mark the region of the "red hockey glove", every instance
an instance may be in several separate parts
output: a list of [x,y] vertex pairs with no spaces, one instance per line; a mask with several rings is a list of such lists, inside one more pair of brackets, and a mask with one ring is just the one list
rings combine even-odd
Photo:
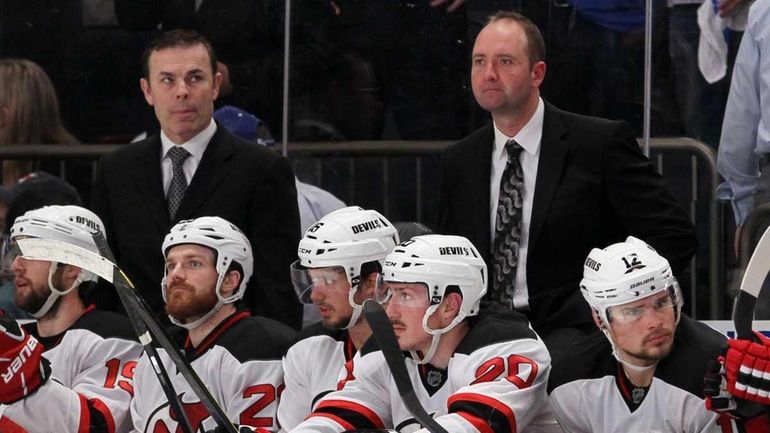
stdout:
[[50,377],[50,370],[49,361],[41,356],[45,348],[36,339],[21,328],[15,320],[5,317],[0,317],[0,403],[9,404],[17,401],[36,391]]
[[755,331],[755,336],[759,339],[759,343],[748,340],[736,339],[728,340],[728,349],[724,360],[726,384],[726,388],[733,396],[765,405],[770,405],[770,339]]

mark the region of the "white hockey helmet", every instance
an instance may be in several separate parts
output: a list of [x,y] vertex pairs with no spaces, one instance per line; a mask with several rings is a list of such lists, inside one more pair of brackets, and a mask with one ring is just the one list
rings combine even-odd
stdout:
[[650,245],[630,235],[624,242],[614,244],[602,249],[594,248],[589,254],[584,264],[584,276],[580,283],[581,292],[588,303],[605,325],[610,323],[608,312],[610,307],[622,305],[663,292],[668,291],[674,302],[676,316],[678,320],[683,302],[680,288],[667,260],[658,254]]
[[350,206],[330,213],[308,228],[298,247],[298,260],[291,265],[292,281],[300,302],[311,305],[310,295],[312,290],[312,283],[307,270],[316,268],[339,267],[343,269],[350,287],[348,300],[353,309],[353,313],[345,329],[355,325],[362,311],[362,304],[356,303],[354,297],[361,281],[362,268],[365,264],[375,262],[381,270],[383,259],[399,242],[398,234],[392,223],[377,211],[363,209],[357,206]]
[[[24,215],[17,217],[10,231],[11,240],[26,237],[57,241],[65,249],[69,246],[81,248],[98,255],[100,254],[93,237],[95,233],[104,232],[104,226],[100,218],[89,210],[79,206],[69,205],[64,206],[54,205],[28,211]],[[82,262],[65,260],[66,255],[75,258],[77,254],[63,254],[59,251],[48,250],[52,256],[46,256],[44,249],[32,259],[37,260],[46,260],[52,262],[49,271],[48,283],[51,293],[41,309],[36,312],[30,312],[33,317],[40,318],[48,312],[58,298],[68,293],[78,286],[82,281],[95,281],[99,278],[95,273],[83,266]],[[63,290],[54,287],[52,279],[58,263],[68,264],[81,267],[81,271],[71,287]]]
[[[382,277],[384,284],[379,284],[377,290],[377,299],[385,303],[389,300],[388,283],[420,283],[425,285],[428,292],[429,306],[423,317],[422,324],[424,331],[433,336],[432,348],[421,359],[417,353],[412,353],[413,358],[419,363],[429,362],[436,348],[440,335],[450,330],[467,317],[477,315],[480,307],[480,302],[486,292],[487,280],[487,267],[477,250],[468,239],[460,236],[438,235],[433,234],[414,237],[396,247],[393,252],[386,257]],[[431,329],[428,325],[428,320],[443,300],[445,295],[455,290],[463,297],[459,313],[448,326],[440,329]]]
[[[218,274],[215,292],[219,301],[216,308],[194,322],[181,324],[176,318],[170,317],[173,322],[188,329],[195,328],[223,305],[235,302],[244,296],[247,284],[253,273],[253,257],[250,243],[248,239],[239,228],[221,217],[200,217],[192,220],[184,220],[177,223],[166,236],[162,245],[162,251],[165,257],[170,249],[175,246],[185,244],[195,244],[210,248],[215,252],[215,267]],[[238,288],[229,296],[225,297],[221,292],[221,285],[232,263],[238,263],[244,272]],[[164,276],[161,283],[163,299],[165,303],[167,294],[167,271],[164,270]]]

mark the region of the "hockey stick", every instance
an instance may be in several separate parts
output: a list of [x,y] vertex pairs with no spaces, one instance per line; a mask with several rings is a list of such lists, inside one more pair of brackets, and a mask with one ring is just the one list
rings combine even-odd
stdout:
[[100,232],[92,236],[101,255],[92,252],[83,248],[53,240],[34,238],[18,239],[17,244],[23,256],[35,260],[50,260],[68,263],[91,271],[114,285],[140,341],[145,350],[171,406],[175,410],[186,433],[194,433],[168,376],[153,345],[154,339],[164,348],[172,361],[201,401],[219,427],[223,428],[226,433],[237,433],[234,427],[187,361],[179,355],[179,351],[166,335],[162,328],[155,319],[143,299],[136,291],[132,284],[119,267],[113,263],[114,258],[103,234]]
[[733,321],[735,326],[737,338],[753,340],[752,325],[755,305],[765,279],[770,269],[770,227],[764,233],[756,246],[746,269],[740,286],[740,290],[736,298],[733,310]]
[[378,345],[390,370],[400,396],[404,402],[405,406],[418,422],[432,433],[446,433],[448,432],[427,413],[417,398],[405,364],[404,358],[389,318],[380,304],[373,300],[366,300],[363,305],[363,312]]
[[[187,361],[181,357],[177,348],[168,338],[162,328],[153,316],[144,300],[136,291],[135,287],[119,267],[114,264],[114,284],[121,300],[132,321],[136,320],[144,325],[145,332],[137,335],[144,346],[155,349],[152,343],[153,336],[166,351],[168,355],[193,391],[204,405],[218,426],[222,428],[227,433],[237,433],[233,424]],[[97,247],[103,256],[111,258],[114,263],[114,258],[105,237],[101,231],[93,235]],[[164,392],[173,391],[173,387],[169,381],[168,388],[164,388]],[[159,357],[152,361],[162,368]],[[186,414],[181,410],[180,414],[186,418]]]

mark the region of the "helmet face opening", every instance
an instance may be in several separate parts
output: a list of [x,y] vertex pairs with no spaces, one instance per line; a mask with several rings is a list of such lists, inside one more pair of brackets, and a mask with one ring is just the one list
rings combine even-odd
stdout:
[[322,293],[326,296],[342,296],[347,298],[350,287],[345,269],[341,266],[337,266],[318,268],[308,268],[301,265],[298,260],[291,265],[291,278],[295,292],[300,302],[304,304],[313,304],[313,293]]
[[[383,304],[387,306],[392,305],[404,308],[421,309],[426,310],[431,304],[428,294],[428,287],[426,283],[418,282],[386,281],[380,276],[377,281],[375,289],[375,300],[379,303]],[[441,300],[437,298],[438,304]]]
[[[181,221],[174,226],[166,236],[162,245],[161,250],[165,257],[173,247],[185,244],[193,244],[208,248],[214,252],[214,264],[219,277],[216,288],[216,295],[223,304],[235,302],[243,297],[247,285],[253,273],[253,259],[250,242],[239,228],[222,218],[218,217],[201,217],[196,219]],[[224,278],[235,263],[239,265],[242,278],[239,285],[232,295],[224,296],[219,289]],[[165,301],[166,282],[168,274],[164,271],[164,277],[161,284],[164,299]]]
[[681,305],[678,283],[674,280],[667,290],[658,292],[657,295],[651,295],[636,301],[625,304],[607,307],[606,313],[609,323],[617,323],[625,325],[633,324],[637,322],[650,312],[654,314],[667,314],[670,312],[676,316]]

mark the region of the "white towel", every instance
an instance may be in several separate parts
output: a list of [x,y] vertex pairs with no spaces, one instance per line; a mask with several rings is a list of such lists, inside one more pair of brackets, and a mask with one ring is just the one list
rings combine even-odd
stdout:
[[731,15],[723,18],[718,15],[715,3],[718,0],[705,0],[698,10],[698,22],[700,30],[700,37],[698,49],[698,65],[703,76],[708,83],[713,83],[725,77],[727,68],[728,47],[723,33],[726,28],[737,31],[744,31],[747,23],[748,10],[751,2],[746,2],[737,7]]

